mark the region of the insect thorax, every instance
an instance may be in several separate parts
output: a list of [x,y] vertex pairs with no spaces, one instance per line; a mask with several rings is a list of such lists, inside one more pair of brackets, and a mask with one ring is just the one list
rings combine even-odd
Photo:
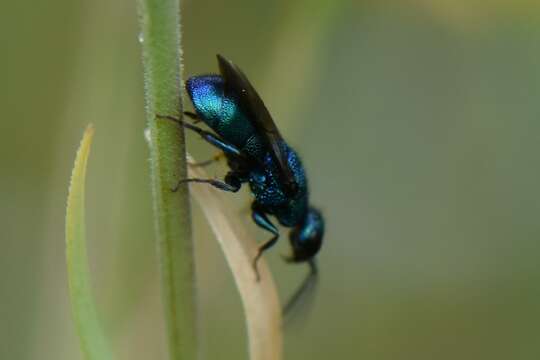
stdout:
[[308,195],[307,182],[302,165],[296,153],[291,148],[287,146],[288,156],[288,160],[299,188],[294,197],[287,196],[284,191],[276,165],[270,154],[266,154],[262,165],[254,167],[250,173],[249,183],[256,202],[266,209],[267,212],[275,215],[281,224],[289,227],[294,226],[302,221],[307,211],[308,203]]

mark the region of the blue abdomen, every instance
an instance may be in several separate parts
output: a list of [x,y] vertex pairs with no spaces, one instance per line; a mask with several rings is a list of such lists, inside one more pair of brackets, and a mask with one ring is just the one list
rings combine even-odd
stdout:
[[198,114],[204,122],[225,140],[233,144],[253,156],[262,148],[254,128],[247,117],[242,111],[238,105],[237,99],[230,96],[225,96],[224,91],[224,81],[222,77],[218,75],[205,75],[190,77],[186,83],[186,89]]

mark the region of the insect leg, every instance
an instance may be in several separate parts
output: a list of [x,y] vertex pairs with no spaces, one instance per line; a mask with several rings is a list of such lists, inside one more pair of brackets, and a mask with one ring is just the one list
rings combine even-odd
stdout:
[[157,118],[173,121],[190,130],[195,132],[200,135],[203,139],[212,145],[218,148],[227,154],[244,159],[245,157],[236,146],[223,140],[216,135],[210,132],[188,123],[172,116],[166,115],[162,115],[156,114]]
[[279,235],[277,228],[273,225],[266,215],[255,202],[252,207],[252,218],[257,225],[262,228],[272,233],[274,236],[259,246],[257,253],[253,261],[253,267],[256,274],[256,280],[259,281],[260,277],[257,267],[257,263],[263,252],[271,247],[277,242]]
[[[245,160],[245,157],[237,147],[223,140],[216,135],[210,132],[176,118],[172,116],[156,114],[157,118],[173,121],[199,134],[207,142],[223,151],[224,154],[229,155],[241,161]],[[221,190],[232,192],[237,192],[241,186],[241,182],[235,172],[229,172],[224,181],[213,179],[205,179],[193,178],[181,179],[171,191],[176,192],[182,183],[192,182],[207,183]]]
[[240,189],[241,185],[239,184],[232,184],[222,181],[214,179],[187,178],[185,179],[181,179],[177,184],[172,190],[174,193],[178,190],[181,184],[191,182],[202,183],[206,183],[211,185],[221,190],[232,192],[236,192]]
[[202,121],[198,116],[197,114],[192,112],[186,111],[184,111],[183,114],[188,117],[192,119],[195,124],[200,122]]
[[205,167],[211,164],[220,160],[224,157],[225,157],[225,153],[223,152],[219,152],[210,159],[203,161],[199,162],[195,162],[189,163],[189,166],[196,167]]
[[241,188],[242,182],[237,173],[233,171],[229,171],[225,177],[224,182],[216,179],[211,179],[191,178],[181,179],[173,189],[170,190],[175,193],[179,188],[181,184],[190,182],[203,183],[209,184],[221,190],[231,192],[237,192]]

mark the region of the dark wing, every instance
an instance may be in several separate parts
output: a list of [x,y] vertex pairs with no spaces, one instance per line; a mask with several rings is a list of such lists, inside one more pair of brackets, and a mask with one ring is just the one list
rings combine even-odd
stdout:
[[262,100],[243,72],[234,64],[219,54],[217,56],[220,72],[225,81],[225,92],[230,91],[233,96],[237,98],[242,109],[247,112],[248,117],[254,126],[258,134],[265,142],[278,167],[279,172],[287,194],[294,195],[297,191],[297,184],[293,174],[288,164],[287,155],[280,144],[284,141],[271,116]]

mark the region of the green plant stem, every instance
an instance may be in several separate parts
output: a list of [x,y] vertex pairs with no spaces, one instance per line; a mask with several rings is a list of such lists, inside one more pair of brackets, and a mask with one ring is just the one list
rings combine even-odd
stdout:
[[154,211],[157,233],[157,242],[169,353],[169,358],[176,360],[191,360],[197,358],[193,251],[191,235],[191,223],[189,197],[187,186],[183,185],[175,192],[171,191],[179,180],[186,177],[185,146],[183,128],[173,122],[157,119],[156,114],[168,115],[180,118],[182,114],[181,89],[180,13],[178,0],[138,0],[141,33],[140,37],[142,49],[145,80],[145,93],[148,128],[148,139],[150,150],[151,184],[154,203]]

